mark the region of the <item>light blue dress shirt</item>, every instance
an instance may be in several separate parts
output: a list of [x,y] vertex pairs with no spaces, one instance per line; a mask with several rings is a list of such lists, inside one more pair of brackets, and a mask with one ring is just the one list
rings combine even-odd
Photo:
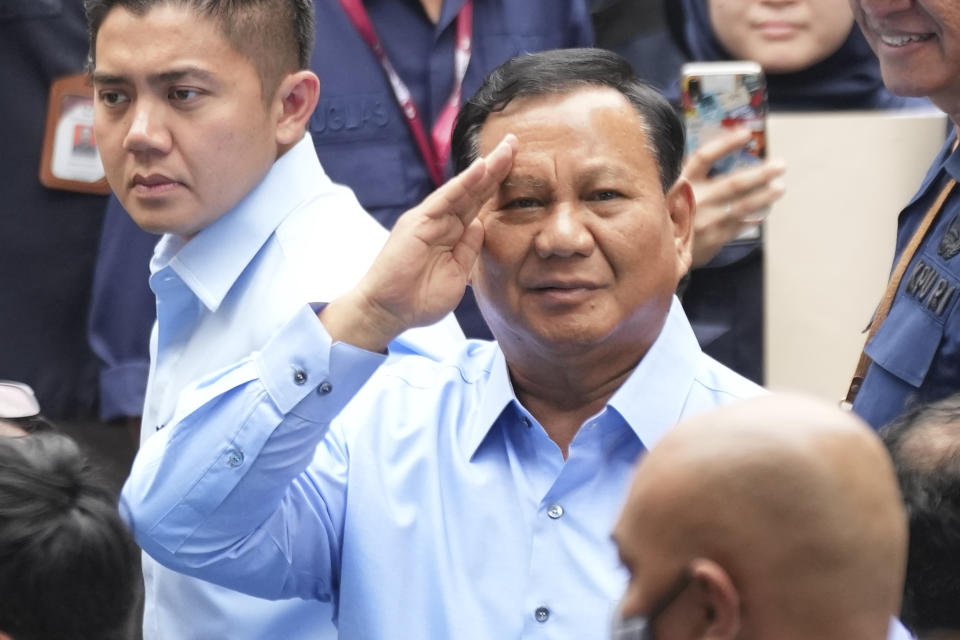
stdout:
[[887,640],[914,640],[914,636],[908,631],[898,619],[892,619],[889,630]]
[[420,640],[541,638],[592,639],[607,637],[610,617],[628,581],[609,536],[638,456],[681,418],[763,391],[703,354],[676,299],[654,345],[602,411],[585,422],[570,445],[568,459],[515,396],[502,351],[493,343],[468,341],[457,356],[441,364],[415,355],[382,364],[383,357],[331,340],[309,307],[302,308],[262,349],[185,393],[174,424],[145,443],[123,492],[123,510],[143,548],[161,562],[179,570],[264,597],[336,601],[342,639],[410,638]]
[[[169,424],[184,387],[233,363],[263,345],[299,308],[311,301],[329,301],[347,291],[363,275],[388,234],[362,210],[349,189],[332,183],[322,170],[308,135],[277,161],[259,186],[234,208],[187,243],[172,234],[161,238],[151,263],[150,285],[156,296],[157,318],[151,341],[151,364],[141,431],[142,444]],[[291,600],[278,603],[256,598],[175,573],[144,557],[145,602],[144,640],[312,640],[335,637],[331,606],[315,601]],[[440,358],[459,350],[464,341],[458,326],[450,316],[437,326],[404,334],[391,347],[398,352],[417,352]]]

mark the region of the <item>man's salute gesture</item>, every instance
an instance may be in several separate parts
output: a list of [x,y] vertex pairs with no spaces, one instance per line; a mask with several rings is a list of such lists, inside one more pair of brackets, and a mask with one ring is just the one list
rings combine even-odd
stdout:
[[510,170],[518,145],[516,137],[508,134],[488,156],[478,159],[468,168],[431,194],[423,203],[405,213],[398,221],[384,247],[364,277],[351,292],[332,302],[318,315],[334,341],[346,342],[371,351],[383,351],[392,340],[406,329],[432,324],[454,309],[462,297],[483,243],[483,228],[477,216],[484,203],[493,195]]

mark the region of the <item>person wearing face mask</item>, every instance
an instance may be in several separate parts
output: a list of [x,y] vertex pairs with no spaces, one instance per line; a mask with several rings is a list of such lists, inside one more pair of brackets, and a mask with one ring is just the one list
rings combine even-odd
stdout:
[[898,612],[906,562],[907,526],[892,464],[878,438],[861,420],[832,406],[800,396],[771,395],[721,407],[688,419],[673,427],[641,461],[613,535],[631,577],[614,624],[613,640],[691,639],[736,640],[770,639],[868,640],[909,637],[901,625],[890,618]]
[[[898,97],[884,87],[876,58],[855,24],[848,5],[832,0],[682,0],[665,3],[667,22],[680,49],[689,61],[755,60],[766,73],[770,111],[776,112],[893,109],[930,107],[925,99]],[[784,195],[784,161],[777,159],[727,175],[708,177],[711,166],[720,158],[748,142],[749,133],[738,130],[702,146],[686,160],[684,175],[693,185],[698,204],[691,279],[683,295],[684,307],[706,352],[754,381],[763,382],[763,242],[760,236],[732,241],[763,218],[758,213]],[[678,99],[676,86],[669,92]]]

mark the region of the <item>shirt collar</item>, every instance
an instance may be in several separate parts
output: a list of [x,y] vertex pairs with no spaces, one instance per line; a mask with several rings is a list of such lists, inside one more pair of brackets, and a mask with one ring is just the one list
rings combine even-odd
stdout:
[[952,152],[952,147],[957,138],[956,127],[951,125],[949,134],[939,152],[930,166],[922,182],[920,187],[907,204],[907,208],[925,196],[936,184],[942,184],[941,179],[946,180],[942,172],[960,181],[960,150]]
[[[188,242],[169,259],[169,265],[210,311],[216,311],[233,285],[280,224],[290,213],[312,197],[324,182],[329,182],[317,158],[311,136],[305,136],[275,162],[261,182],[231,210],[208,226]],[[164,254],[169,255],[176,244],[169,234],[158,244],[157,257],[150,268],[153,272],[165,266]]]
[[466,0],[445,0],[441,9],[441,13],[435,26],[435,33],[437,37],[455,21],[460,11],[466,3]]
[[[658,337],[632,373],[611,398],[608,404],[618,412],[647,449],[651,448],[669,428],[679,421],[687,398],[700,366],[702,353],[678,299],[674,296],[666,319]],[[497,346],[487,368],[489,376],[484,395],[465,435],[464,451],[468,459],[472,457],[505,409],[513,403],[521,417],[527,415],[515,395],[503,353]]]
[[955,126],[952,126],[950,134],[941,151],[942,157],[944,158],[943,163],[946,170],[954,179],[960,180],[960,149],[954,150],[952,149],[957,140],[957,131]]
[[[487,372],[488,377],[478,409],[473,414],[463,440],[464,450],[467,460],[472,458],[504,410],[512,403],[521,411],[513,389],[504,355],[495,341],[479,348],[490,348],[490,356],[482,361],[481,368]],[[473,350],[477,341],[471,341],[468,350]]]
[[702,352],[678,299],[674,296],[664,325],[655,342],[625,382],[615,393],[608,404],[620,413],[648,451],[680,419],[687,399],[702,362]]

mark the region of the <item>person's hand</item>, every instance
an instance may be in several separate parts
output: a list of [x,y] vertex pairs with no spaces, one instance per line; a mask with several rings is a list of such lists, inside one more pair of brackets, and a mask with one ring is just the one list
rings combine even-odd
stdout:
[[681,174],[692,184],[696,202],[696,213],[694,217],[693,267],[702,266],[711,260],[725,244],[733,239],[746,228],[761,223],[766,209],[784,194],[786,188],[778,178],[785,172],[785,165],[779,160],[768,161],[752,166],[740,168],[726,174],[708,177],[711,166],[722,157],[745,145],[750,139],[750,130],[738,129],[714,139],[698,148],[686,161]]
[[518,144],[515,136],[508,134],[488,156],[478,159],[465,170],[432,193],[421,204],[406,212],[399,218],[385,245],[365,276],[351,292],[333,301],[318,314],[332,338],[372,351],[384,351],[391,340],[407,329],[434,323],[453,310],[463,296],[472,269],[483,243],[483,227],[476,217],[484,203],[491,198],[511,168]]

